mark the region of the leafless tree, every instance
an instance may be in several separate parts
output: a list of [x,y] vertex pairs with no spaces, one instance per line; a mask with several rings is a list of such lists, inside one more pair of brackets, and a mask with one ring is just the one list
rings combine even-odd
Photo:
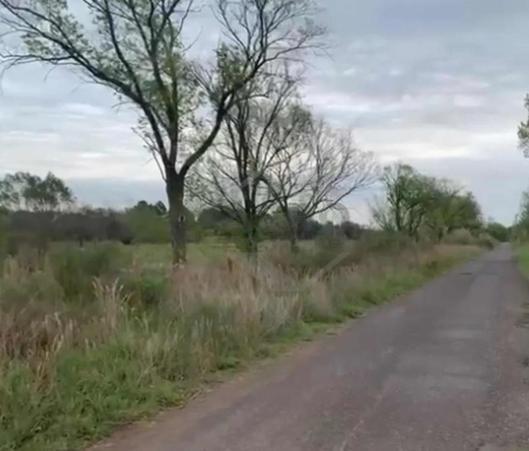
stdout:
[[292,76],[285,67],[263,80],[256,79],[240,97],[231,112],[226,116],[223,139],[193,172],[191,191],[203,203],[220,211],[241,225],[245,236],[246,249],[250,256],[255,257],[258,250],[258,229],[262,220],[276,204],[276,197],[266,182],[267,175],[280,161],[286,148],[290,146],[307,122],[307,113],[300,107],[296,87],[299,80],[299,76]]
[[[3,55],[8,66],[36,62],[76,69],[89,80],[112,89],[122,102],[132,103],[140,112],[140,132],[148,149],[155,157],[165,181],[168,199],[174,263],[185,261],[186,227],[184,201],[186,176],[191,168],[212,146],[224,119],[233,106],[238,94],[255,78],[264,74],[271,63],[301,58],[303,52],[314,47],[324,31],[312,21],[316,12],[312,0],[212,0],[214,14],[220,26],[221,36],[214,62],[208,66],[192,60],[183,41],[183,32],[194,9],[192,0],[0,0],[0,20],[9,31],[19,36],[23,43],[20,51],[13,47]],[[90,20],[82,20],[86,11]]]
[[324,120],[314,120],[294,145],[288,147],[280,160],[280,164],[275,165],[267,176],[267,181],[286,220],[289,228],[292,248],[297,249],[298,230],[299,225],[316,216],[339,207],[342,201],[354,192],[373,183],[377,177],[377,165],[372,154],[358,149],[354,142],[351,130],[332,129]]

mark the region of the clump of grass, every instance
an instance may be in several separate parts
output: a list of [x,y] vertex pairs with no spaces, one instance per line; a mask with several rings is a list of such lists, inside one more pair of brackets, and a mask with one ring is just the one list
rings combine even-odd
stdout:
[[524,243],[519,245],[516,251],[518,263],[520,269],[524,275],[529,276],[529,245],[528,243]]
[[[376,243],[357,243],[337,268],[327,272],[317,272],[315,263],[302,267],[293,255],[280,263],[264,257],[256,268],[240,257],[195,264],[171,273],[166,267],[142,266],[140,261],[123,256],[123,248],[106,245],[94,249],[57,248],[30,264],[23,258],[9,258],[0,273],[0,450],[63,450],[80,449],[88,442],[108,434],[117,424],[139,418],[164,406],[181,404],[215,371],[236,368],[244,362],[268,354],[275,344],[308,337],[326,325],[360,315],[370,306],[380,304],[417,286],[466,254],[466,247],[454,246],[434,249],[402,244],[384,252]],[[319,252],[316,246],[304,252]]]
[[101,277],[111,279],[119,275],[122,269],[126,267],[128,263],[126,254],[122,251],[122,247],[115,243],[100,243],[100,244],[81,247],[66,245],[59,246],[51,250],[48,254],[47,264],[50,268],[54,277],[64,290],[65,300],[72,301],[78,301],[83,300],[91,294],[91,286],[94,278]]

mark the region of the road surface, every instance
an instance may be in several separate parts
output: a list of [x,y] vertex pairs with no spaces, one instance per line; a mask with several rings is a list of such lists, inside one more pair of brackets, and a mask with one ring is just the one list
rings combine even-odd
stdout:
[[524,380],[529,377],[529,350],[527,302],[529,298],[528,285],[517,270],[509,246],[504,246],[476,260],[456,269],[412,294],[372,312],[364,318],[353,322],[338,334],[301,347],[275,362],[262,365],[196,399],[184,409],[165,412],[151,422],[127,427],[95,449],[119,451],[242,451],[443,450],[494,450],[529,449],[529,387]]

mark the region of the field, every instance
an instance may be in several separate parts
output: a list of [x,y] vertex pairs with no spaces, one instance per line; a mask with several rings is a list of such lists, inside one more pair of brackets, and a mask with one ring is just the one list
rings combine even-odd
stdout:
[[320,273],[344,247],[344,242],[307,243],[294,256],[283,243],[265,243],[258,267],[249,264],[234,246],[217,242],[204,242],[190,246],[190,264],[174,272],[168,269],[170,248],[160,245],[125,246],[109,243],[77,248],[70,245],[56,245],[43,256],[29,250],[3,262],[0,283],[0,450],[76,450],[106,435],[119,425],[148,415],[166,406],[183,405],[189,397],[223,371],[241,368],[253,360],[273,355],[293,341],[310,338],[336,323],[361,315],[368,309],[416,287],[455,264],[480,251],[478,247],[465,245],[421,245],[392,238],[386,241],[367,240],[350,245],[351,250],[335,269],[325,274]]

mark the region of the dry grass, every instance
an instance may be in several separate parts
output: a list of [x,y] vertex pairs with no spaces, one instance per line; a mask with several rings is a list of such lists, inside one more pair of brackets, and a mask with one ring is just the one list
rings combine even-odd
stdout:
[[[212,371],[236,367],[242,362],[267,353],[273,343],[296,338],[311,331],[311,324],[331,323],[362,314],[366,309],[415,287],[455,262],[476,252],[478,248],[452,245],[430,248],[408,245],[369,252],[367,245],[358,245],[337,269],[323,277],[316,277],[318,265],[330,257],[310,254],[263,258],[258,269],[239,258],[228,258],[221,262],[192,265],[172,273],[151,273],[131,262],[129,268],[114,268],[112,262],[123,262],[111,249],[83,254],[67,249],[67,255],[33,261],[11,259],[4,263],[0,278],[0,450],[76,450],[86,442],[106,434],[118,423],[140,417],[163,406],[182,403]],[[72,272],[73,281],[58,260],[80,265],[85,270]],[[90,285],[85,284],[84,272],[102,265],[107,268],[104,274],[90,275]],[[78,281],[83,291],[75,292]]]

